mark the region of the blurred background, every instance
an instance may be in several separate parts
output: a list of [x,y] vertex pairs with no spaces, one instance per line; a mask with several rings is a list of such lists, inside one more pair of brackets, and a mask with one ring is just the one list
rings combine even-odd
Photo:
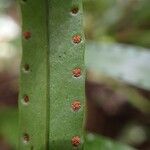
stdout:
[[[111,145],[106,141],[117,141],[131,146],[140,150],[150,150],[150,69],[150,8],[149,10],[150,0],[83,0],[84,5],[84,27],[86,39],[86,43],[85,62],[87,70],[86,86],[87,108],[87,119],[85,128],[88,133],[95,133],[105,140],[105,145]],[[19,87],[19,69],[21,58],[21,17],[19,5],[16,0],[0,0],[0,150],[17,150],[18,132],[18,111],[17,106]],[[89,134],[89,138],[91,138],[93,134]],[[111,148],[103,148],[107,150],[111,150]]]

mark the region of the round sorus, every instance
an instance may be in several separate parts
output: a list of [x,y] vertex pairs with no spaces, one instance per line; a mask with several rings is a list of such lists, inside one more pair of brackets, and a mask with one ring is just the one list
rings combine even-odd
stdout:
[[23,139],[25,143],[29,142],[30,138],[28,134],[26,132],[23,136]]
[[77,7],[73,7],[71,10],[72,14],[77,14],[79,10],[79,8]]
[[75,35],[72,37],[73,43],[77,44],[81,42],[81,36],[79,35]]
[[71,106],[73,110],[74,111],[78,111],[81,107],[81,103],[80,102],[76,100],[76,101],[73,102]]
[[72,72],[74,77],[80,77],[81,75],[81,69],[79,68],[75,68]]
[[81,141],[79,136],[76,136],[72,138],[71,141],[72,145],[76,147],[80,145]]
[[23,69],[25,72],[29,72],[30,68],[29,64],[24,64]]
[[31,39],[31,33],[27,31],[28,32],[24,32],[23,34],[24,38],[28,40],[30,37]]
[[29,96],[28,95],[24,95],[24,97],[23,98],[25,103],[28,103],[29,101]]

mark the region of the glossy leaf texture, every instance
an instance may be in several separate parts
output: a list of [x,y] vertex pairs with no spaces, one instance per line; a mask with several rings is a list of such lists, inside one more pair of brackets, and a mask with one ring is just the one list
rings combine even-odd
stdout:
[[149,49],[144,48],[140,47],[131,46],[123,44],[107,43],[91,43],[89,42],[88,46],[87,44],[86,54],[85,59],[86,57],[86,65],[87,69],[97,73],[103,73],[115,79],[120,79],[128,84],[132,85],[148,90],[150,90],[150,78],[149,80],[150,72],[150,65],[149,67],[150,59],[150,54]]
[[[113,90],[116,94],[118,94],[123,97],[132,105],[139,110],[145,113],[149,113],[150,111],[150,104],[148,99],[139,93],[138,87],[139,88],[148,91],[150,90],[150,80],[149,82],[150,69],[149,65],[150,59],[150,54],[149,50],[145,48],[126,45],[122,44],[108,43],[89,43],[87,46],[85,59],[86,66],[89,73],[94,81],[95,82],[106,85],[107,86]],[[101,98],[95,95],[95,100],[99,102]],[[90,81],[90,77],[87,79]]]

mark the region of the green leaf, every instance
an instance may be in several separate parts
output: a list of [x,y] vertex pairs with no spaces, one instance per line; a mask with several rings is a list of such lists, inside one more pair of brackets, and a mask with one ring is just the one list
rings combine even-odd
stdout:
[[[15,108],[5,108],[0,110],[0,134],[4,136],[4,137],[7,141],[12,147],[12,148],[16,150],[17,149],[18,137],[18,130],[19,132],[18,125],[18,110]],[[106,138],[105,137],[90,133],[87,133],[85,137],[85,150],[134,150],[134,149],[128,146],[118,142],[113,141],[113,140]]]
[[18,126],[18,110],[15,108],[11,108],[7,107],[9,108],[1,108],[0,111],[0,134],[12,148],[17,149],[18,145],[18,131],[19,133]]
[[96,73],[104,73],[109,76],[115,79],[120,79],[126,83],[142,88],[149,90],[150,90],[150,77],[149,79],[150,73],[150,65],[149,67],[150,61],[150,53],[148,49],[137,47],[119,44],[112,44],[106,43],[108,44],[102,43],[101,44],[95,43],[89,43],[87,46],[86,54],[85,58],[86,58],[85,62],[86,62],[87,69],[92,70]]
[[[63,149],[69,150],[70,149],[75,149],[71,143],[73,137],[79,136],[81,140],[81,143],[78,149],[83,149],[83,143],[82,145],[83,137],[83,127],[85,103],[84,90],[85,83],[84,78],[85,78],[84,63],[84,38],[82,20],[83,11],[82,10],[82,0],[75,1],[73,0],[49,0],[49,34],[50,52],[49,57],[50,65],[50,78],[49,82],[50,90],[49,88],[50,98],[50,102],[49,137],[49,148],[54,150]],[[78,111],[74,111],[71,107],[75,101],[79,101],[81,103],[81,107]],[[73,77],[73,70],[77,68],[81,68],[81,76],[77,77]],[[73,38],[74,36],[78,36],[79,40],[81,37],[81,41],[78,43],[74,43]]]
[[[23,25],[23,54],[21,68],[19,108],[20,124],[20,149],[33,149],[39,150],[48,148],[51,149],[74,149],[74,145],[71,141],[76,137],[80,137],[80,143],[77,149],[82,149],[83,147],[82,140],[83,142],[83,127],[85,103],[84,90],[85,79],[84,62],[84,38],[82,22],[82,0],[75,1],[73,0],[45,0],[30,1],[22,1],[22,8],[21,6]],[[74,111],[74,102],[79,104],[79,111]]]
[[23,36],[22,40],[23,50],[21,68],[20,86],[19,103],[19,130],[20,128],[19,135],[20,133],[19,140],[19,150],[35,149],[37,150],[46,149],[48,138],[48,109],[49,105],[48,100],[47,84],[48,68],[48,39],[47,34],[48,30],[47,25],[47,16],[48,18],[47,9],[47,5],[46,1],[41,0],[31,1],[29,0],[25,1],[21,0],[22,22],[22,36]]
[[119,143],[120,142],[115,142],[109,139],[105,138],[101,136],[95,135],[91,133],[88,133],[86,137],[86,141],[85,150],[135,150],[135,149],[123,144]]

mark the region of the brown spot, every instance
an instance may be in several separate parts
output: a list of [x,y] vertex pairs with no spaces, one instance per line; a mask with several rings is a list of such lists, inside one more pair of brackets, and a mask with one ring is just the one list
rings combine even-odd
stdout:
[[29,142],[30,138],[28,134],[26,132],[23,136],[23,139],[25,143]]
[[80,77],[81,75],[81,69],[79,68],[75,68],[73,71],[73,76],[76,77]]
[[76,147],[80,145],[81,141],[80,142],[80,137],[78,136],[74,136],[76,137],[73,137],[71,141],[72,145]]
[[71,106],[74,111],[78,111],[81,107],[81,103],[80,102],[76,100],[76,101],[73,102]]
[[30,68],[29,64],[25,64],[24,67],[24,71],[28,72]]
[[73,7],[71,10],[72,14],[77,14],[79,10],[79,8],[77,7]]
[[81,36],[79,35],[74,35],[72,39],[75,44],[77,44],[81,42]]
[[24,95],[24,97],[23,98],[25,103],[28,103],[29,101],[29,96],[28,95]]
[[28,40],[30,37],[31,39],[31,33],[27,31],[28,32],[24,32],[23,34],[24,38]]

